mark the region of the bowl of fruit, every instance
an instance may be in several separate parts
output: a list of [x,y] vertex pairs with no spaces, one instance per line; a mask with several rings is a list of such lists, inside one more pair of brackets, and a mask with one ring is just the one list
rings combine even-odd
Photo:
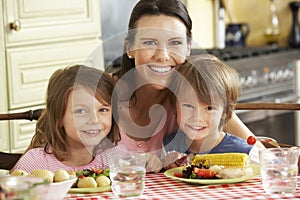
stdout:
[[30,191],[30,195],[35,198],[33,199],[51,200],[55,199],[56,200],[63,200],[66,195],[71,187],[75,184],[77,179],[76,175],[68,172],[68,171],[61,169],[52,172],[48,170],[34,170],[29,173],[26,172],[22,170],[15,170],[11,173],[11,177],[13,177],[17,179],[26,178],[28,179],[33,178],[43,180],[42,185],[38,183],[38,187],[33,187]]

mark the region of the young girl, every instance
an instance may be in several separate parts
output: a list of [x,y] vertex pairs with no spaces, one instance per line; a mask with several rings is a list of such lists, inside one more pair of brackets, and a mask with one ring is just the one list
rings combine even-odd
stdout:
[[201,55],[190,59],[185,63],[178,67],[178,73],[174,75],[172,89],[175,94],[172,99],[171,104],[177,115],[177,123],[180,129],[179,131],[168,135],[164,138],[164,146],[166,150],[170,152],[175,151],[188,154],[191,153],[197,154],[202,153],[229,153],[236,152],[249,154],[253,161],[257,162],[257,149],[250,145],[244,140],[228,133],[223,131],[223,126],[231,117],[238,98],[239,90],[239,78],[237,72],[232,68],[213,56],[205,55]]
[[31,142],[31,149],[23,155],[13,169],[21,169],[29,172],[35,169],[46,169],[52,171],[59,169],[63,169],[77,171],[89,168],[107,168],[107,155],[108,149],[114,146],[120,138],[116,124],[112,119],[111,97],[114,87],[114,82],[111,76],[97,69],[88,67],[81,65],[76,65],[55,71],[49,81],[47,92],[46,107],[36,125],[36,132]]

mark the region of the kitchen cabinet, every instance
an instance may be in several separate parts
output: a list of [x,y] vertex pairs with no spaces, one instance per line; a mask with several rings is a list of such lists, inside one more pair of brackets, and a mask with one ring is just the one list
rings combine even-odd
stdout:
[[[56,69],[70,65],[77,64],[84,64],[88,66],[104,69],[103,53],[102,48],[101,31],[99,1],[97,0],[28,0],[1,0],[0,15],[0,91],[0,113],[8,113],[21,112],[42,107],[44,106],[46,90],[49,78]],[[28,145],[34,133],[35,126],[35,122],[23,120],[0,121],[0,151],[15,152],[23,152]]]

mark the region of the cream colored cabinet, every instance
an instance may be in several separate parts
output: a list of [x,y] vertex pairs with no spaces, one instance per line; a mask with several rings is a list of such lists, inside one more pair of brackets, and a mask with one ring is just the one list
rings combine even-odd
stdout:
[[[1,45],[0,62],[0,101],[1,105],[0,112],[5,113],[20,112],[43,107],[45,100],[45,96],[48,79],[55,70],[59,68],[74,64],[84,64],[93,67],[104,69],[100,24],[100,17],[99,0],[25,0],[2,0],[0,18],[1,27],[0,38]],[[17,152],[23,152],[28,145],[34,133],[35,126],[35,122],[23,120],[13,120],[8,122],[0,121],[0,151]]]

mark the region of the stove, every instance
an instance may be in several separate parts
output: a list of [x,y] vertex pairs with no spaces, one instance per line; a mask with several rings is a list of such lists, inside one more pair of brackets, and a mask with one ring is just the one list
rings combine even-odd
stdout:
[[234,60],[244,58],[254,57],[259,56],[282,52],[294,50],[288,47],[266,46],[262,46],[260,47],[230,47],[222,49],[207,49],[203,50],[199,49],[192,49],[191,55],[192,54],[198,54],[202,52],[202,53],[206,51],[208,53],[214,55],[219,58],[225,61],[230,60]]
[[269,102],[285,102],[293,100],[296,100],[297,96],[296,77],[296,68],[294,62],[300,59],[300,49],[293,49],[285,47],[271,47],[261,47],[239,48],[213,49],[204,50],[198,49],[192,49],[192,55],[206,52],[214,55],[222,60],[229,65],[235,68],[238,72],[240,76],[240,81],[242,89],[241,94],[238,101],[241,102],[262,102],[260,101]]

